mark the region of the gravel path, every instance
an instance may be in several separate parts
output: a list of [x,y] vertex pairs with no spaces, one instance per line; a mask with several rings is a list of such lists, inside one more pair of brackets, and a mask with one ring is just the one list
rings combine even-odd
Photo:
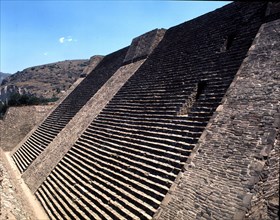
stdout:
[[22,220],[31,220],[31,218],[27,216],[29,215],[23,209],[22,203],[16,198],[16,190],[14,186],[12,184],[10,180],[10,177],[3,163],[2,155],[3,156],[2,151],[0,151],[0,152],[0,219],[2,220],[6,219],[13,220],[11,219]]

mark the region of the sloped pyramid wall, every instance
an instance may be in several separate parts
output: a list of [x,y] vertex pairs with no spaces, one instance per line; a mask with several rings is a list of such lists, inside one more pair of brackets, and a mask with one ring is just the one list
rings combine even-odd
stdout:
[[53,140],[58,134],[67,124],[74,116],[98,90],[112,75],[121,65],[124,58],[128,49],[129,48],[125,48],[121,50],[106,56],[99,64],[96,69],[91,72],[86,79],[83,80],[69,95],[38,127],[28,138],[24,143],[20,143],[20,145],[12,157],[17,166],[21,173],[25,171],[28,167],[36,158]]
[[[20,172],[22,173],[38,158],[37,161],[42,159],[47,153],[49,157],[56,156],[49,153],[50,151],[54,152],[54,148],[58,148],[59,145],[72,145],[72,142],[68,140],[73,138],[87,125],[86,122],[87,115],[79,111],[88,111],[87,108],[82,108],[92,99],[91,104],[98,105],[102,108],[99,101],[92,97],[103,87],[109,86],[103,84],[108,83],[116,82],[112,91],[111,94],[107,93],[108,96],[112,95],[117,88],[121,86],[120,82],[125,81],[129,75],[134,73],[137,68],[143,63],[145,59],[159,43],[163,36],[165,31],[164,29],[159,30],[155,29],[136,38],[137,40],[132,42],[131,46],[106,56],[99,65],[95,68],[96,64],[95,60],[101,61],[102,57],[96,56],[92,58],[93,64],[84,70],[83,74],[88,71],[94,69],[68,96],[58,105],[52,113],[21,142],[14,152],[12,157]],[[85,113],[92,116],[96,114],[98,108],[93,108],[93,110]],[[37,157],[47,148],[52,148],[40,158],[39,158]],[[113,79],[109,82],[108,82],[115,72],[118,75],[114,77],[119,79]],[[70,128],[76,125],[74,124],[79,122],[79,126],[76,129]],[[59,153],[60,154],[68,148],[64,146]],[[59,158],[59,157],[51,161],[54,165]],[[72,134],[73,137],[67,137],[67,132]],[[33,170],[38,170],[38,166],[33,166]],[[106,103],[107,97],[103,98],[103,103]],[[137,48],[137,50],[132,50],[129,48]],[[109,90],[104,88],[103,91]],[[81,113],[77,116],[76,116],[78,112]],[[97,97],[101,97],[97,93]],[[131,51],[128,53],[128,48]],[[72,123],[69,125],[70,120]],[[40,165],[44,166],[45,164]]]
[[262,25],[248,54],[216,115],[211,119],[211,124],[204,132],[204,137],[200,139],[194,158],[188,162],[186,168],[180,175],[169,194],[169,198],[161,208],[157,219],[172,219],[176,220],[187,219],[279,219],[279,145],[280,105],[279,101],[280,93],[280,67],[279,63],[280,45],[279,37],[280,29],[280,19]]
[[169,29],[158,46],[139,69],[127,82],[94,120],[54,169],[35,193],[51,219],[152,219],[162,201],[176,177],[183,167],[214,111],[220,103],[242,62],[263,20],[266,7],[266,3],[233,3],[218,10]]

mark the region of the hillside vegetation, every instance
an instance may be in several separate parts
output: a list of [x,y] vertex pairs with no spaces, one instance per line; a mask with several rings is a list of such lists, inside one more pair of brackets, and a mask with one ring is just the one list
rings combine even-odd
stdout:
[[0,88],[9,85],[15,85],[23,89],[27,89],[28,92],[38,97],[49,98],[56,97],[60,97],[62,93],[68,89],[80,76],[84,69],[88,64],[90,60],[68,60],[64,61],[32,67],[25,69],[14,74],[9,76],[2,81]]

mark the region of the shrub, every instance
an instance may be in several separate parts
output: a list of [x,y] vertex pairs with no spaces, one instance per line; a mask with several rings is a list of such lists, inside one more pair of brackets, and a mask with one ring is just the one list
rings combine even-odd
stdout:
[[46,104],[50,102],[54,102],[58,100],[58,98],[54,96],[51,98],[46,98],[40,97],[40,98],[35,96],[35,95],[24,94],[22,95],[18,93],[13,93],[10,97],[8,103],[8,104],[0,102],[0,118],[3,118],[4,115],[8,108],[8,107],[17,106],[36,105],[42,104]]
[[5,103],[0,102],[0,119],[2,119],[6,112],[8,107],[9,106]]

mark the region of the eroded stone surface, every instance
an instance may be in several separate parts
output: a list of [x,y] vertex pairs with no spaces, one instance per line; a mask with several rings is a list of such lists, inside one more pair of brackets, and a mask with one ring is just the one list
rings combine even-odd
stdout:
[[159,219],[242,219],[246,218],[253,219],[276,219],[279,212],[279,140],[277,142],[277,134],[279,134],[280,92],[280,67],[279,62],[280,48],[279,35],[280,20],[265,24],[261,27],[247,57],[227,93],[223,105],[212,119],[210,126],[206,129],[204,138],[199,141],[197,154],[191,162],[194,166],[188,166],[184,172],[181,180],[177,182],[176,187],[172,194],[171,200],[167,205],[162,207]]

